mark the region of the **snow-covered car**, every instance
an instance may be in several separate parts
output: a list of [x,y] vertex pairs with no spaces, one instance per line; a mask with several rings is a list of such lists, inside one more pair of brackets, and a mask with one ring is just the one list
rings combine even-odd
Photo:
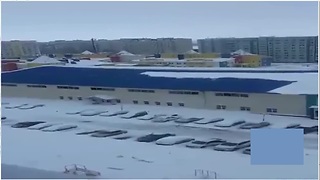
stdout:
[[155,142],[157,145],[161,145],[168,146],[179,144],[186,143],[191,141],[195,139],[194,138],[186,137],[172,136],[168,136],[170,137],[167,137],[160,139]]
[[58,125],[57,124],[51,123],[40,123],[42,124],[33,125],[35,126],[28,127],[28,129],[33,130],[40,130],[50,127],[54,125]]
[[128,111],[123,110],[121,111],[111,112],[103,113],[99,114],[99,116],[106,117],[111,117],[120,115],[124,115],[130,112]]
[[314,126],[310,127],[303,127],[304,131],[304,134],[308,134],[316,132],[318,132],[318,126]]
[[177,123],[189,123],[197,121],[204,119],[205,118],[180,118],[175,120],[173,120]]
[[34,105],[26,106],[18,107],[18,109],[24,110],[33,109],[39,107],[43,107],[46,105],[42,104],[37,104],[39,105]]
[[207,124],[220,122],[224,120],[224,118],[216,118],[212,119],[204,119],[194,122],[196,124]]
[[141,116],[143,117],[139,117],[136,119],[143,120],[151,120],[158,117],[163,117],[167,115],[163,114],[157,114],[153,115],[149,114],[151,115]]
[[20,122],[12,125],[11,127],[16,128],[25,128],[33,126],[41,123],[46,123],[43,121],[35,121],[31,122]]
[[262,122],[258,123],[245,123],[238,128],[243,129],[248,129],[261,128],[266,127],[271,125],[271,123],[267,122]]
[[159,140],[159,139],[171,136],[175,136],[175,134],[168,134],[170,133],[162,134],[152,134],[154,133],[150,134],[137,138],[137,140],[135,141],[142,142],[153,142]]
[[104,113],[109,112],[105,110],[104,111],[102,110],[90,110],[92,111],[88,111],[80,112],[81,117],[82,116],[94,116]]
[[160,116],[162,117],[157,117],[152,120],[152,122],[161,123],[172,121],[174,121],[180,118],[180,116],[170,116],[164,117],[166,116]]
[[191,148],[204,148],[218,145],[227,141],[217,138],[212,138],[214,139],[204,140],[195,140],[186,144],[186,147]]
[[288,124],[290,125],[286,126],[286,129],[298,128],[302,126],[299,124]]
[[251,149],[249,148],[247,148],[243,150],[242,153],[244,154],[251,155]]
[[42,129],[42,131],[46,132],[50,132],[63,131],[77,128],[79,126],[75,125],[71,125],[62,124],[58,125],[54,125],[47,128]]
[[127,133],[127,131],[121,130],[115,130],[113,131],[104,131],[104,132],[102,131],[93,133],[93,134],[90,135],[93,137],[107,137],[114,136]]
[[24,106],[28,106],[28,104],[19,104],[21,105],[9,106],[5,107],[5,109],[13,109],[20,108]]
[[232,122],[225,121],[227,122],[222,122],[224,121],[215,124],[214,126],[219,127],[225,128],[229,127],[232,127],[243,124],[246,122],[243,120],[237,120]]
[[249,141],[244,141],[239,143],[235,143],[229,142],[222,143],[214,147],[213,149],[217,151],[235,151],[241,149],[250,147],[250,141],[248,140]]
[[127,114],[121,117],[121,118],[126,119],[130,119],[144,116],[148,114],[148,112],[146,111],[142,111],[137,113],[131,114]]

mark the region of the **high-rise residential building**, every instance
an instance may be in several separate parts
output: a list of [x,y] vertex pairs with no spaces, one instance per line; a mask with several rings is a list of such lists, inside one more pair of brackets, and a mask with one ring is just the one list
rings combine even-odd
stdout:
[[309,36],[307,37],[270,37],[248,38],[222,38],[206,39],[202,39],[198,40],[199,52],[206,53],[212,52],[225,53],[229,53],[241,49],[250,53],[264,55],[273,57],[274,62],[316,62],[318,59],[318,36]]
[[55,40],[57,41],[43,42],[39,43],[39,45],[40,49],[43,54],[61,54],[72,53],[76,54],[77,53],[81,53],[87,50],[93,52],[94,52],[94,50],[93,45],[91,40],[74,40],[70,41],[60,40]]
[[38,55],[40,55],[40,50],[38,45],[36,41],[20,41],[14,40],[16,41],[2,41],[1,44],[1,57],[4,58],[25,58],[34,57]]
[[146,38],[141,38],[135,39],[127,38],[129,39],[109,40],[99,40],[98,39],[97,44],[99,51],[116,52],[118,52],[124,50],[134,54],[145,54],[166,53],[184,53],[188,51],[192,50],[192,41],[191,39],[179,38],[160,38],[156,39]]

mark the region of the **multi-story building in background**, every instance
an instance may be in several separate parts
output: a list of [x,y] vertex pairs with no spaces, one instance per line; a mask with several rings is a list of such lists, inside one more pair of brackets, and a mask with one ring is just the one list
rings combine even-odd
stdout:
[[[144,54],[167,53],[184,53],[192,49],[192,39],[176,38],[159,38],[157,39],[143,38],[136,39],[126,38],[123,39],[111,40],[100,39],[95,41],[95,43],[98,52],[109,52],[116,53],[120,51],[127,51],[134,54]],[[91,40],[83,41],[77,40],[75,41],[53,41],[44,43],[40,43],[40,48],[42,53],[47,54],[57,54],[72,53],[76,54],[77,53],[81,53],[86,50],[94,52],[93,44]]]
[[214,52],[223,53],[228,53],[233,52],[239,49],[255,54],[264,55],[273,57],[274,62],[316,62],[318,59],[318,36],[309,36],[307,37],[270,37],[248,38],[222,38],[206,39],[202,39],[198,40],[199,52],[206,53]]
[[16,41],[2,41],[1,44],[1,57],[4,58],[25,58],[34,57],[38,55],[40,55],[40,50],[37,42],[35,41],[20,41],[14,40]]

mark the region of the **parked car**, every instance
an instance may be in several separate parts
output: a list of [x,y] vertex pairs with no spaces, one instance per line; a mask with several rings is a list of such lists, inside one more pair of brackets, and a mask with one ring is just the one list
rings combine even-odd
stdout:
[[159,139],[171,136],[175,136],[175,134],[168,134],[170,133],[162,134],[155,134],[151,133],[153,134],[148,134],[148,135],[137,138],[137,141],[140,142],[153,142],[158,140]]
[[1,120],[6,120],[8,118],[4,116],[3,117],[2,115]]
[[266,127],[271,125],[271,123],[267,122],[262,122],[258,123],[245,123],[238,128],[242,129],[246,129],[261,128]]
[[152,122],[161,123],[172,121],[174,121],[180,118],[179,116],[169,116],[167,117],[157,117],[152,120]]
[[148,114],[147,111],[143,111],[133,114],[131,114],[123,116],[121,117],[125,119],[130,119],[144,116]]
[[192,141],[193,139],[194,141],[194,138],[184,137],[170,136],[172,137],[168,137],[157,140],[156,143],[158,145],[162,145],[169,146],[173,145],[180,144]]
[[318,126],[314,126],[310,127],[303,127],[304,131],[304,134],[308,134],[316,132],[318,132]]
[[246,123],[245,122],[244,120],[236,120],[238,121],[230,122],[221,122],[214,125],[217,127],[221,127],[225,128],[228,127],[232,127],[242,124]]
[[40,123],[42,124],[33,125],[35,126],[28,127],[28,129],[33,130],[40,130],[50,127],[54,125],[58,125],[57,124],[49,123]]
[[301,127],[300,124],[291,124],[287,126],[286,129],[298,128]]
[[220,144],[226,141],[218,138],[212,138],[214,139],[206,140],[195,140],[187,144],[186,143],[186,147],[191,148],[205,148],[211,146],[215,146]]
[[51,132],[62,131],[72,129],[74,129],[78,127],[77,125],[66,125],[62,124],[60,125],[55,125],[45,128],[42,129],[42,131],[47,132]]
[[42,121],[35,121],[33,122],[20,122],[13,125],[10,127],[17,128],[25,128],[33,126],[41,123],[46,123]]
[[122,110],[124,111],[111,112],[103,113],[98,116],[109,117],[111,117],[120,115],[124,115],[130,112],[128,111],[126,111]]
[[90,135],[93,137],[107,137],[114,136],[127,133],[127,131],[121,130],[117,130],[113,131],[111,131],[97,132]]
[[177,123],[189,123],[197,121],[204,119],[205,118],[180,118],[175,120],[173,120]]
[[220,122],[224,120],[224,118],[215,118],[213,119],[204,119],[199,121],[193,122],[196,124],[207,124]]
[[235,143],[229,142],[222,143],[214,147],[213,149],[217,151],[235,151],[241,149],[250,147],[250,141],[248,140],[249,141],[244,141],[239,143]]
[[243,154],[246,154],[251,155],[251,149],[249,148],[247,148],[243,150]]
[[163,117],[167,115],[164,114],[157,114],[153,115],[148,115],[137,118],[137,119],[142,120],[151,120],[158,117]]

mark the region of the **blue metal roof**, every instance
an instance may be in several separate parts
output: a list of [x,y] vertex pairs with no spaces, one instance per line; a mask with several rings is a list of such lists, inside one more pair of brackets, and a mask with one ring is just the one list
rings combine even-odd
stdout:
[[[180,78],[158,77],[152,77],[140,74],[147,71],[146,70],[140,69],[122,69],[100,68],[74,67],[44,66],[42,67],[33,68],[10,72],[2,73],[2,82],[5,83],[41,84],[52,85],[88,86],[114,87],[123,88],[161,89],[183,90],[206,91],[236,92],[259,93],[266,93],[271,90],[290,84],[295,81],[284,81],[260,79],[216,78],[218,79],[200,78]],[[163,70],[163,72],[168,72],[167,70]],[[220,72],[224,74],[228,72]]]

